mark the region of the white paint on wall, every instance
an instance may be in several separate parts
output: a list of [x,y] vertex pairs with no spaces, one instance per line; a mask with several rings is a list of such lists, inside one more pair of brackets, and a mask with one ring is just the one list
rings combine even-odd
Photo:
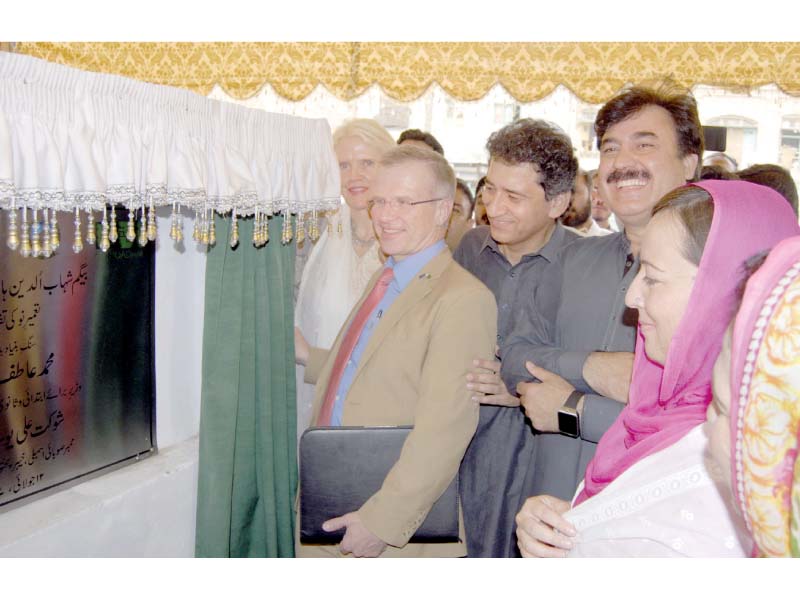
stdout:
[[156,404],[157,441],[159,448],[166,448],[198,434],[199,430],[206,255],[205,247],[199,247],[191,238],[194,221],[184,208],[183,251],[175,250],[173,241],[169,237],[171,208],[163,207],[158,210],[158,233],[156,259],[156,312],[155,316]]
[[190,557],[194,555],[197,473],[198,438],[194,437],[160,452],[159,454],[49,496],[44,497],[0,515],[0,557]]

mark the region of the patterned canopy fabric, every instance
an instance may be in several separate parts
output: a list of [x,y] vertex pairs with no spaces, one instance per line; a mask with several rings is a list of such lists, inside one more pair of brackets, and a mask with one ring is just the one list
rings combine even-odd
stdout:
[[320,85],[342,100],[354,99],[376,83],[392,98],[406,102],[420,97],[434,81],[456,100],[479,100],[498,82],[520,103],[542,99],[561,83],[587,103],[601,103],[627,83],[644,83],[668,77],[682,85],[706,84],[741,89],[773,83],[789,94],[800,95],[800,43],[782,42],[569,42],[523,43],[422,42],[418,43],[356,42],[270,43],[266,42],[152,43],[120,42],[110,43],[66,43],[18,42],[14,51],[87,70],[121,75],[148,82],[186,88],[206,96],[216,84],[238,100],[253,96],[267,83],[286,99],[300,101]]

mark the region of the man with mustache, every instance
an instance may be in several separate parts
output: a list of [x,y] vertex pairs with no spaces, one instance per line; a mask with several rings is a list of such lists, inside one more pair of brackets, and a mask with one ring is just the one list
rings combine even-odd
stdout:
[[[615,419],[627,401],[636,331],[636,315],[626,311],[624,296],[637,271],[640,239],[651,217],[651,209],[665,193],[698,177],[703,147],[702,131],[694,98],[684,90],[665,85],[658,89],[635,87],[622,91],[601,108],[594,123],[601,157],[598,172],[598,189],[625,230],[608,236],[581,239],[564,248],[560,256],[550,264],[536,290],[513,315],[512,334],[501,347],[502,376],[507,388],[518,392],[525,411],[538,433],[534,474],[536,494],[551,494],[554,508],[565,510],[602,435]],[[516,522],[524,521],[522,510]]]

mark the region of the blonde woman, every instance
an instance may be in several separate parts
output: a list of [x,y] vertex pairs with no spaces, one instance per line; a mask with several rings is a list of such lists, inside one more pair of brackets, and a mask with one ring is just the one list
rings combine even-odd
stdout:
[[[395,146],[393,138],[380,124],[370,119],[356,119],[344,123],[333,134],[334,147],[340,169],[341,191],[344,201],[337,214],[331,217],[331,232],[325,231],[315,246],[303,271],[296,307],[295,324],[309,344],[314,347],[329,348],[372,275],[382,266],[382,258],[369,215],[367,205],[371,193],[370,188],[381,154]],[[297,439],[309,425],[314,394],[314,385],[304,383],[304,367],[297,366]]]

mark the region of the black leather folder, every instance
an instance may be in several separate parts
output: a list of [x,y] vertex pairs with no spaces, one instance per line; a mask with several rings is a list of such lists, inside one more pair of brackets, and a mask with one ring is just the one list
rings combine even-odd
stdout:
[[[301,437],[299,451],[300,505],[300,542],[307,544],[331,544],[341,542],[345,529],[326,533],[321,526],[326,520],[358,510],[381,486],[388,472],[398,459],[403,445],[412,427],[321,427],[307,429]],[[458,513],[458,475],[433,506],[427,516],[409,542],[419,543],[453,542],[459,540]]]

